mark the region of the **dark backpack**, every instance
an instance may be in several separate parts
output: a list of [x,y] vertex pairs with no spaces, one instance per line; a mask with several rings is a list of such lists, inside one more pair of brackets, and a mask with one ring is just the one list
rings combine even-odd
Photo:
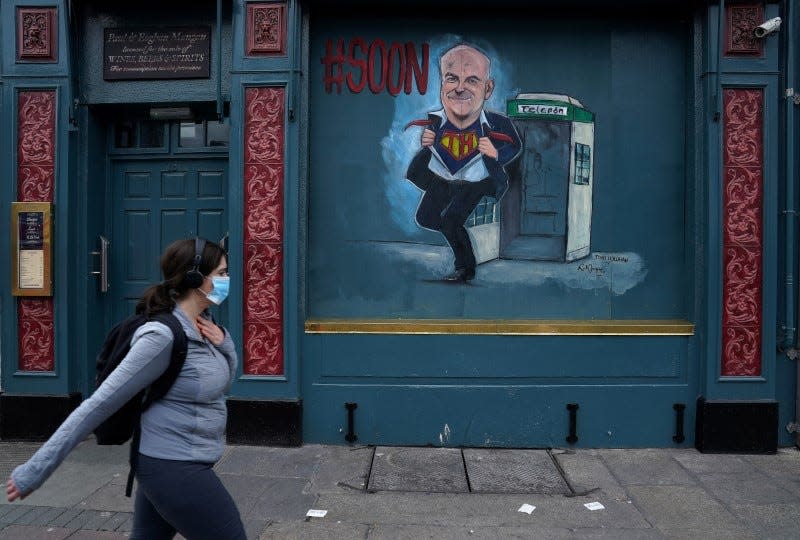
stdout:
[[130,350],[132,337],[138,328],[149,321],[158,321],[169,327],[173,335],[173,344],[170,363],[165,372],[148,387],[137,394],[97,427],[94,432],[98,445],[121,445],[132,439],[130,451],[130,461],[131,467],[126,488],[126,496],[130,496],[138,455],[141,415],[149,406],[167,393],[177,378],[185,362],[187,350],[187,339],[181,324],[175,316],[166,311],[149,316],[142,314],[133,315],[122,321],[109,332],[97,357],[96,366],[96,387],[100,386],[121,362]]

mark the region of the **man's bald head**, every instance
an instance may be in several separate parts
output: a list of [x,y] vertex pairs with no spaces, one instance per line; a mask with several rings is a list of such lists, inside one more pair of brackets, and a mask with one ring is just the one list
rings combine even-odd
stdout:
[[494,86],[494,81],[489,77],[491,61],[483,52],[468,44],[460,44],[448,50],[440,57],[440,69],[442,77],[440,96],[446,114],[451,123],[460,128],[466,128],[478,119],[485,101],[491,96]]

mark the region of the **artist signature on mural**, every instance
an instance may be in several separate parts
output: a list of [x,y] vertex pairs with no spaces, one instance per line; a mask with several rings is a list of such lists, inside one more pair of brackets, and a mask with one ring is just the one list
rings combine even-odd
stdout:
[[604,276],[605,272],[605,267],[601,266],[596,266],[591,263],[582,263],[577,266],[577,271],[587,273],[596,277]]
[[594,277],[600,277],[605,275],[610,263],[626,265],[629,261],[628,257],[623,255],[601,254],[593,254],[594,263],[590,262],[584,262],[576,266],[576,271],[588,274]]

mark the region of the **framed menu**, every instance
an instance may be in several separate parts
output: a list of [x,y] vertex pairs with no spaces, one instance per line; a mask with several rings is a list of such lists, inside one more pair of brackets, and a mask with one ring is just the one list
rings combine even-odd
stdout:
[[12,295],[17,296],[52,296],[52,203],[44,202],[12,202],[11,208],[12,284]]

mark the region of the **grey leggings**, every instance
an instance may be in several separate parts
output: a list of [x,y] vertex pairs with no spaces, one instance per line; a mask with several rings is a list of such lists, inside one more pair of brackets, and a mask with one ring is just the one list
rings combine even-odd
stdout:
[[140,455],[136,473],[137,487],[131,540],[153,540],[172,539],[177,531],[188,540],[247,540],[238,510],[232,498],[212,469],[212,464],[158,459]]

